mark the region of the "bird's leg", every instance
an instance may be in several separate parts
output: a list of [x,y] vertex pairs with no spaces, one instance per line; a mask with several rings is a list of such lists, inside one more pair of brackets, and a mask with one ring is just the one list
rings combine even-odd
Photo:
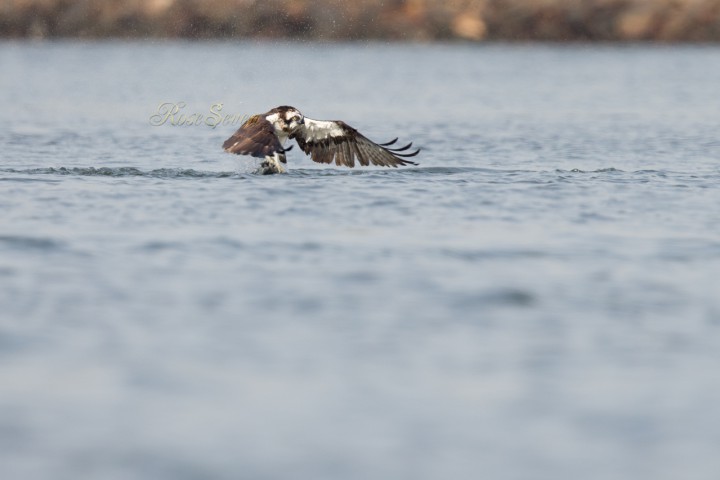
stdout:
[[261,163],[260,167],[257,172],[264,175],[280,173],[286,173],[286,170],[282,164],[285,159],[284,154],[275,153],[271,156],[266,156],[264,161]]

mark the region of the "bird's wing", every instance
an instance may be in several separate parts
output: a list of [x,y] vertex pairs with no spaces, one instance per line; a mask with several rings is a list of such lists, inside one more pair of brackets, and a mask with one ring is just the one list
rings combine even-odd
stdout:
[[419,153],[419,149],[413,152],[406,153],[412,144],[402,147],[390,148],[398,139],[382,144],[376,144],[342,121],[323,121],[315,120],[305,117],[304,123],[292,136],[297,142],[300,148],[316,162],[321,163],[330,163],[334,162],[339,166],[354,167],[356,158],[361,165],[366,166],[371,164],[381,166],[394,167],[417,163],[402,158],[413,157]]
[[267,119],[260,115],[254,115],[247,120],[234,134],[223,143],[223,148],[226,152],[242,155],[249,155],[262,158],[286,151],[282,146],[271,123]]

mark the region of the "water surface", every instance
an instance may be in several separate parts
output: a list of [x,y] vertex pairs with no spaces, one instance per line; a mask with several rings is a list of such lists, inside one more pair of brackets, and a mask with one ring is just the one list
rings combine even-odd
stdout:
[[[720,385],[717,380],[720,353],[720,166],[720,49],[713,47],[651,47],[259,44],[243,43],[8,43],[0,46],[0,386],[0,470],[7,479],[397,479],[486,478],[507,479],[714,479],[720,469]],[[237,126],[152,126],[149,120],[163,102],[184,102],[187,113],[206,113],[218,102],[228,114],[255,114],[281,104],[294,105],[313,118],[344,120],[379,142],[399,136],[423,148],[418,167],[399,169],[344,169],[315,165],[295,149],[290,154],[290,174],[264,177],[251,174],[254,162],[223,153],[220,146]]]

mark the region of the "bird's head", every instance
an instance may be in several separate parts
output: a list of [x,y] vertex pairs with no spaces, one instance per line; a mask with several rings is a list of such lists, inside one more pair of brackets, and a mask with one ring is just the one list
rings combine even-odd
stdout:
[[304,117],[300,111],[293,107],[287,106],[281,106],[273,109],[269,112],[272,115],[267,118],[276,123],[276,128],[281,129],[281,130],[290,134],[294,133],[304,122]]
[[291,109],[286,110],[283,116],[285,122],[286,128],[289,133],[293,133],[302,125],[304,121],[304,117],[301,112],[293,108],[289,108]]

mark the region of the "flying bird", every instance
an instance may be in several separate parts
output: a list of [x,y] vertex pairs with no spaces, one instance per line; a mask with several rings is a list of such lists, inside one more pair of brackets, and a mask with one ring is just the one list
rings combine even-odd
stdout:
[[264,159],[258,172],[263,174],[286,173],[286,153],[293,147],[283,148],[287,139],[295,139],[301,150],[315,162],[329,164],[334,161],[336,165],[354,168],[356,160],[363,166],[372,165],[393,167],[418,164],[404,158],[416,156],[421,150],[409,151],[413,143],[400,147],[394,147],[398,139],[379,144],[372,141],[344,122],[315,120],[304,116],[301,112],[291,106],[280,106],[265,113],[252,116],[229,138],[223,144],[223,148],[226,152],[242,155],[248,155]]

